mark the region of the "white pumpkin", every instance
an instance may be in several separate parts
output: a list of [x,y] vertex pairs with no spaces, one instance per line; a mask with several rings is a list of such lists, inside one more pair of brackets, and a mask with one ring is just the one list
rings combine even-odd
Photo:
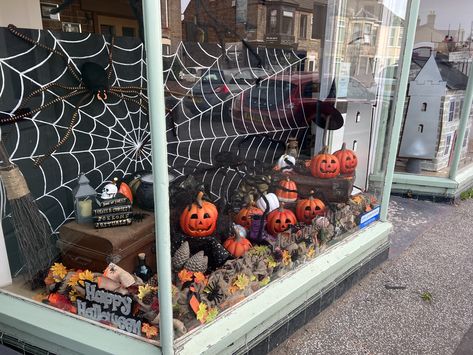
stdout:
[[277,165],[280,171],[286,172],[290,172],[294,169],[291,168],[295,165],[296,161],[296,158],[290,155],[287,154],[283,154],[278,160]]
[[[273,193],[269,193],[265,195],[265,197],[269,204],[269,209],[268,213],[278,208],[279,208],[280,204],[278,199],[276,195]],[[267,210],[266,209],[266,203],[262,196],[256,202],[256,206],[263,211]]]

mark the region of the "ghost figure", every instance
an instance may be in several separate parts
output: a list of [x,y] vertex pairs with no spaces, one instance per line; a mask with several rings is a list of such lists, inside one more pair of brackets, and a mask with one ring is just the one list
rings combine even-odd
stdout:
[[109,199],[114,198],[118,191],[116,184],[110,183],[106,185],[105,186],[102,191],[101,196],[102,199]]

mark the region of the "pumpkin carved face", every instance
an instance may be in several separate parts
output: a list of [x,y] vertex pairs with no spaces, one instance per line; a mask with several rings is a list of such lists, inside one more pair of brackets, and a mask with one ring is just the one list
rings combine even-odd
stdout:
[[210,202],[202,200],[203,192],[199,192],[195,202],[185,208],[180,217],[180,227],[185,234],[192,237],[204,237],[212,235],[216,229],[216,225],[218,216],[218,212],[215,205]]
[[340,165],[340,173],[345,174],[351,174],[356,170],[357,164],[358,163],[356,154],[351,150],[347,149],[346,150],[346,145],[347,144],[343,143],[342,148],[338,151],[333,154],[338,158]]
[[242,230],[245,231],[241,226],[233,225],[234,235],[229,237],[224,243],[223,245],[227,251],[235,257],[240,257],[244,255],[252,246],[251,242],[247,239],[245,235],[247,233],[242,233]]
[[307,199],[299,200],[296,207],[296,215],[298,220],[307,224],[311,224],[312,221],[315,217],[323,215],[325,211],[325,206],[323,202],[319,199],[315,198],[311,196],[311,197]]
[[338,158],[334,155],[328,153],[328,147],[324,147],[323,151],[312,158],[310,167],[312,175],[316,177],[323,178],[333,178],[338,176],[340,172],[340,164]]
[[248,206],[241,209],[235,217],[234,219],[235,223],[242,226],[246,229],[248,230],[250,228],[253,214],[254,215],[262,215],[263,211],[255,206],[251,204],[248,205]]
[[273,211],[268,215],[266,228],[271,235],[275,236],[279,233],[286,231],[290,226],[297,223],[297,219],[293,212],[281,206],[279,209]]
[[298,196],[297,191],[297,187],[296,183],[288,178],[280,181],[279,185],[281,188],[276,190],[276,194],[280,202],[292,202],[296,201]]

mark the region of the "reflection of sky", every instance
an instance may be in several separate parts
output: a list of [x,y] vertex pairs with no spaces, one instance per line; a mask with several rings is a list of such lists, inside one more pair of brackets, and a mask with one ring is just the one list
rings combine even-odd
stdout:
[[407,0],[383,0],[382,2],[385,7],[387,8],[396,15],[401,18],[405,18],[406,9],[407,5]]
[[464,28],[466,33],[469,32],[471,23],[473,20],[473,1],[469,0],[456,0],[452,1],[438,0],[430,0],[426,1],[421,1],[419,15],[421,20],[421,24],[425,24],[427,19],[427,15],[431,10],[435,11],[436,15],[435,27],[438,29],[448,29],[450,24],[451,29],[458,29],[459,23],[463,29]]
[[185,10],[190,1],[191,0],[181,0],[181,12],[182,14]]

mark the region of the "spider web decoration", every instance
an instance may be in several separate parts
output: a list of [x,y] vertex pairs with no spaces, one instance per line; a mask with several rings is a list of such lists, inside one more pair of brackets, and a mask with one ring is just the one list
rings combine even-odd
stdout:
[[[284,143],[291,137],[297,137],[300,147],[307,142],[310,124],[304,112],[295,114],[292,107],[292,90],[301,76],[296,75],[304,58],[299,58],[295,52],[270,48],[259,48],[255,50],[263,62],[262,68],[257,66],[258,59],[246,48],[240,45],[227,45],[224,49],[216,44],[180,43],[175,54],[166,56],[164,60],[165,66],[164,70],[168,129],[167,133],[168,147],[168,162],[171,173],[178,176],[192,174],[215,164],[214,158],[217,153],[228,151],[237,153],[240,159],[252,160],[255,168],[268,167],[285,151]],[[231,168],[226,167],[216,170],[206,171],[201,176],[209,189],[213,199],[217,200],[223,197],[228,201],[232,193],[240,184],[242,175]]]
[[[87,99],[80,107],[77,122],[68,141],[62,146],[38,168],[33,167],[34,159],[48,152],[49,148],[58,141],[66,131],[80,96],[66,99],[47,108],[20,122],[2,126],[2,132],[11,161],[18,165],[26,179],[32,195],[36,197],[39,208],[48,221],[53,233],[66,221],[73,216],[73,201],[71,191],[75,186],[79,173],[84,172],[98,192],[103,183],[136,171],[151,169],[150,144],[141,145],[149,131],[148,114],[138,105],[110,95],[105,104],[95,98]],[[2,42],[0,49],[0,114],[9,115],[18,109],[23,98],[33,91],[53,82],[68,86],[77,86],[77,82],[67,69],[66,63],[63,58],[35,45],[27,43],[14,36],[6,28],[0,28],[0,38]],[[78,70],[84,62],[94,62],[108,70],[109,51],[111,38],[87,33],[59,33],[35,30],[20,30],[24,34],[65,54],[70,64]],[[139,39],[124,37],[114,39],[112,73],[109,85],[146,87],[146,65],[143,46]],[[12,251],[10,260],[17,262],[12,267],[12,272],[22,266],[17,263],[21,258],[13,253],[16,248],[7,204],[6,214],[3,223],[8,249]],[[29,101],[26,106],[33,109],[65,93],[64,90],[52,87]]]

